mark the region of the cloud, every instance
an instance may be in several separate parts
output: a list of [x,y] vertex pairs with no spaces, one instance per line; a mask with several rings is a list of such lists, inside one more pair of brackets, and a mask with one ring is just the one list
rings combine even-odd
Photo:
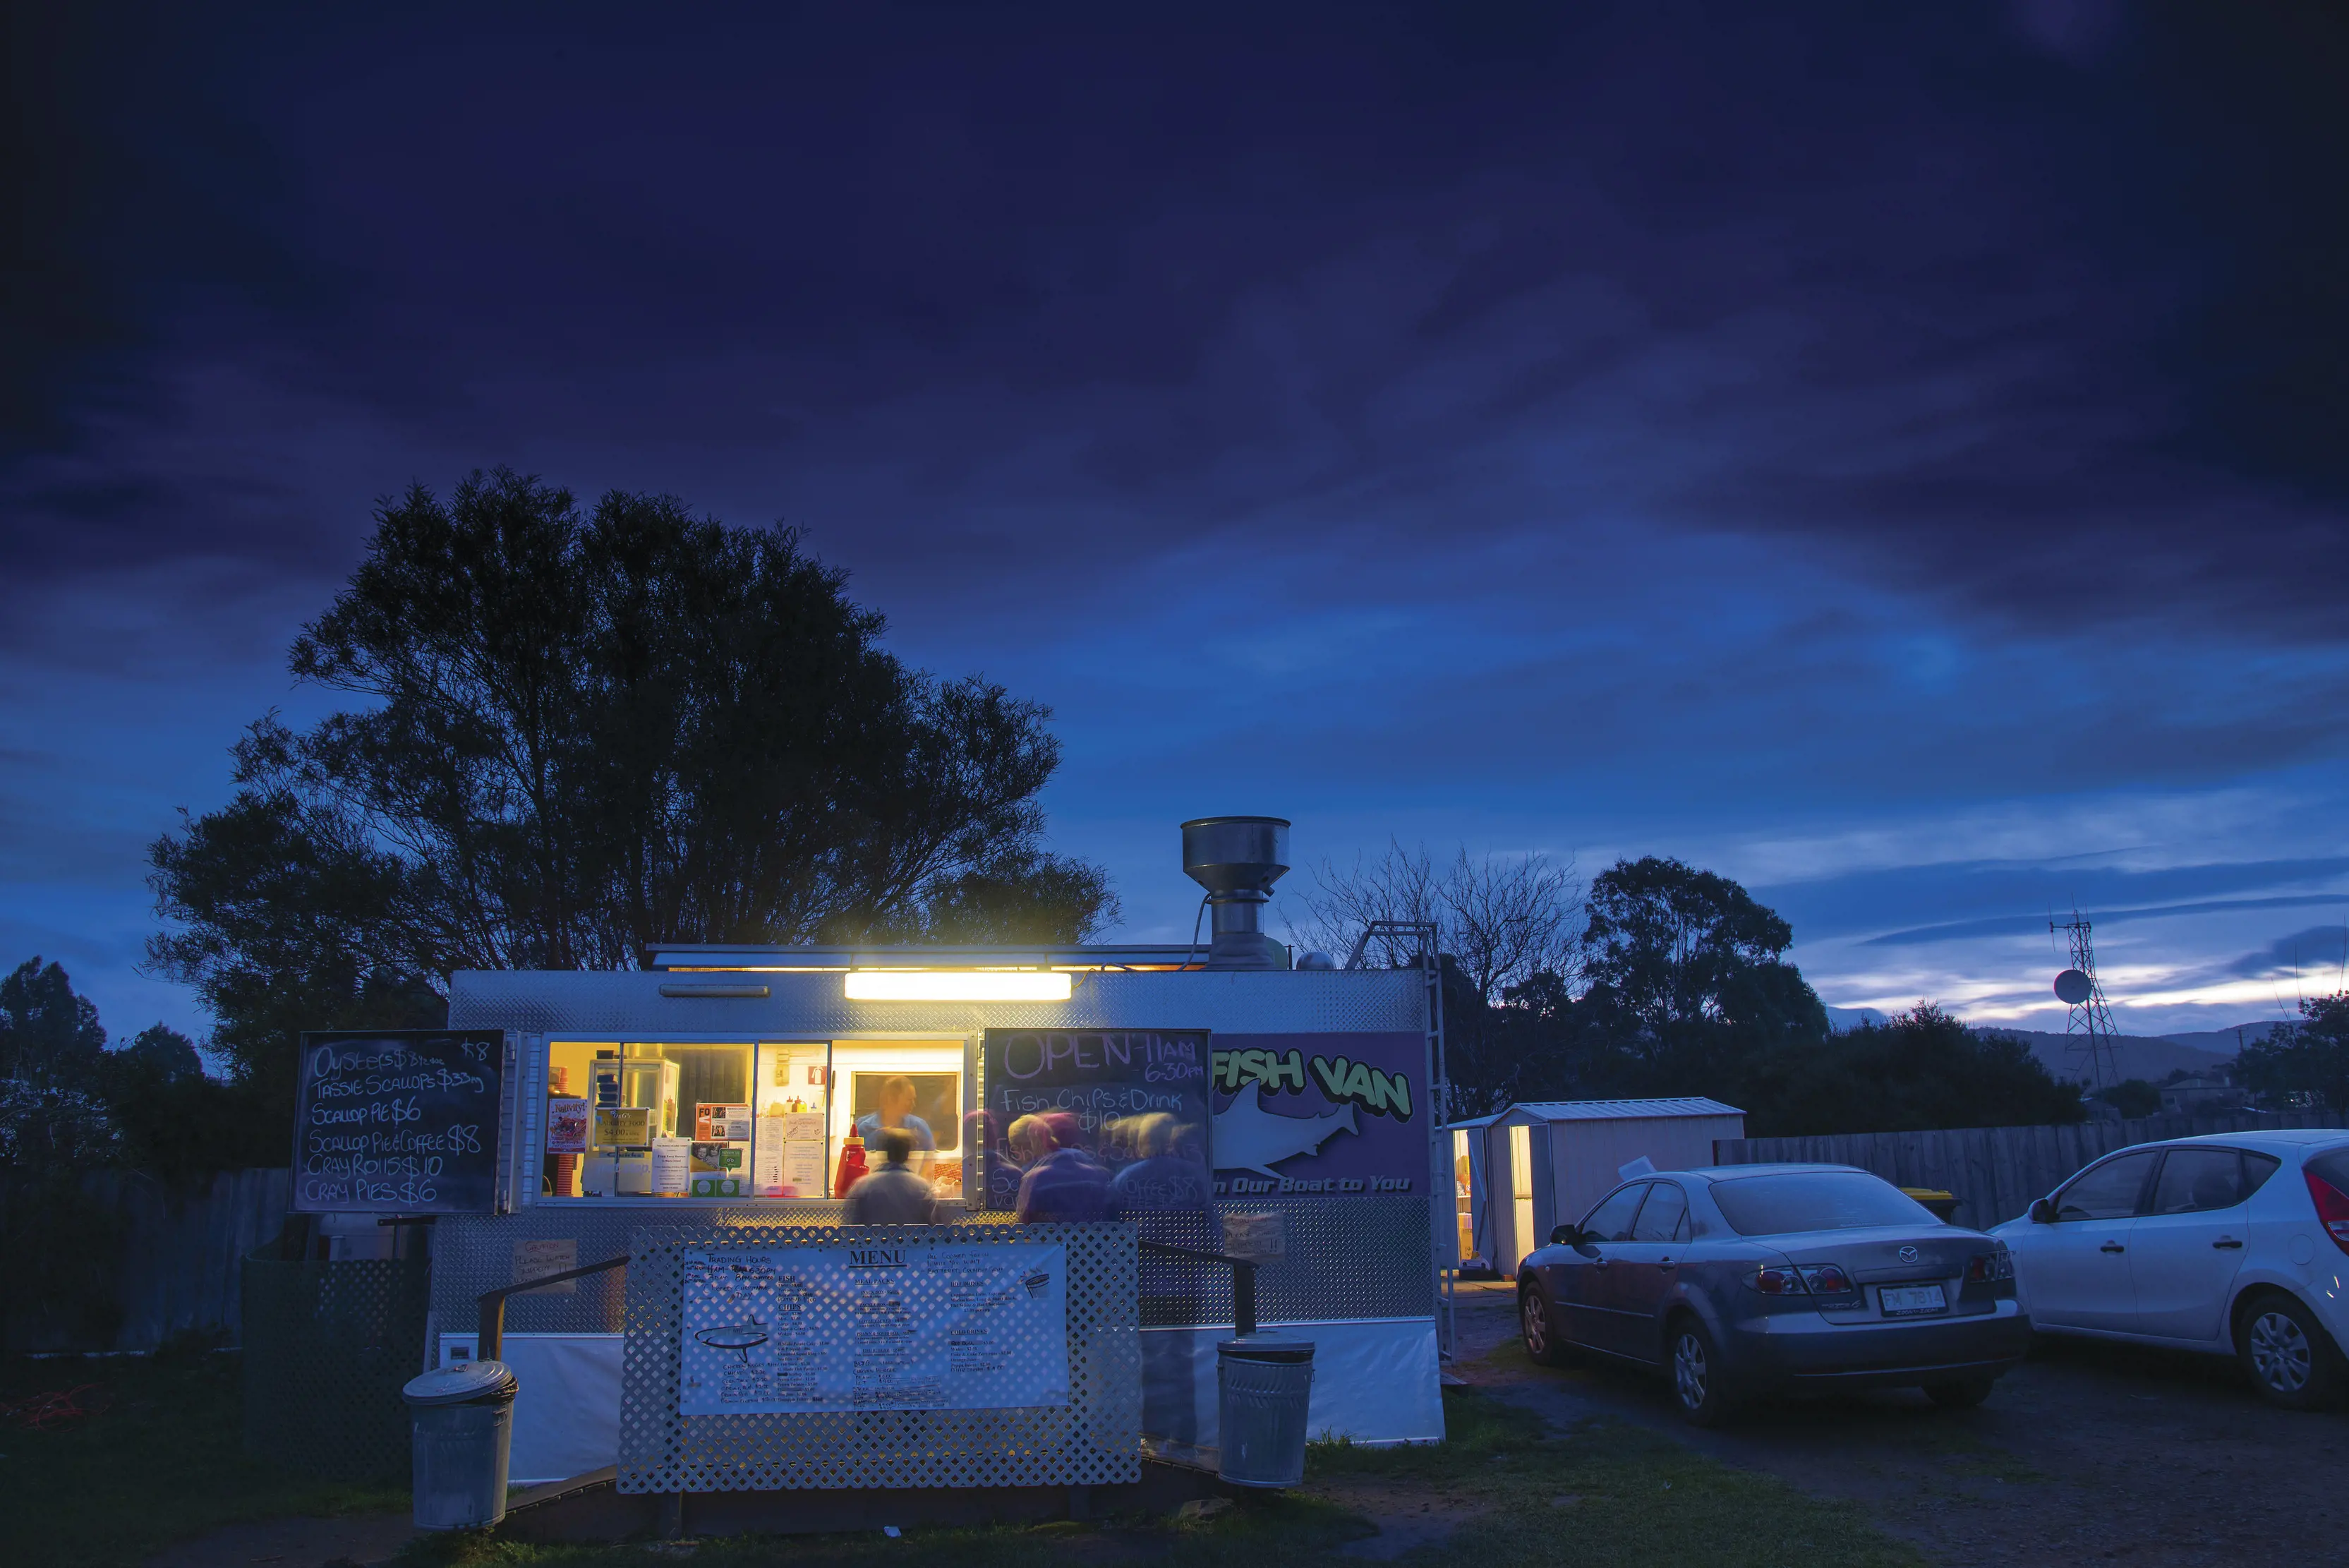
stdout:
[[713,19],[444,12],[158,20],[137,36],[69,8],[37,23],[53,70],[13,107],[48,159],[19,172],[29,225],[0,449],[0,544],[13,573],[0,679],[13,732],[71,732],[72,782],[24,783],[7,851],[42,877],[120,885],[125,926],[146,918],[129,846],[219,794],[222,746],[285,691],[283,644],[357,558],[378,496],[504,461],[574,487],[667,490],[731,521],[802,524],[923,664],[986,671],[1057,706],[1070,762],[1050,799],[1063,845],[1112,860],[1138,929],[1188,920],[1158,824],[1222,808],[1287,810],[1330,853],[1404,837],[1687,855],[1744,876],[1793,919],[1822,981],[1963,986],[2021,996],[2004,944],[2075,897],[2139,935],[2209,922],[2181,971],[2257,939],[2230,923],[2339,884],[2349,451],[2344,444],[2349,206],[2307,199],[2349,175],[2341,26],[2316,13],[2116,15],[2079,5],[1715,12],[1695,28],[1653,12],[1000,13],[861,9]]
[[2344,988],[2340,971],[2349,964],[2349,927],[2332,925],[2313,927],[2277,940],[2264,950],[2247,953],[2223,967],[2226,974],[2252,979],[2305,978],[2319,989],[2324,980],[2333,980],[2333,990]]
[[[53,329],[23,433],[38,462],[13,492],[10,545],[24,570],[102,570],[109,549],[316,559],[347,548],[364,499],[414,477],[533,451],[625,482],[843,517],[874,551],[1015,526],[1028,543],[1146,563],[1183,536],[1244,536],[1272,506],[1358,553],[1392,535],[1360,499],[1420,493],[1463,541],[1588,525],[1617,511],[1691,536],[1742,532],[2037,630],[2185,615],[2197,636],[2332,638],[2325,584],[2343,564],[2342,386],[2323,358],[2349,217],[2282,193],[2338,184],[2337,31],[2297,18],[2168,19],[2128,36],[2093,75],[2043,67],[2016,41],[2106,35],[2095,27],[1899,10],[1839,13],[1820,26],[1724,15],[1695,33],[1634,14],[1484,27],[1417,18],[1260,19],[1239,49],[1213,20],[823,17],[658,34],[580,16],[554,57],[537,26],[419,12],[394,28],[323,15],[253,42],[236,28],[163,29],[152,51],[116,58],[67,29],[87,98],[60,95],[75,176],[131,200],[81,202],[50,260],[103,295]],[[324,532],[287,525],[265,447],[223,474],[133,436],[126,421],[281,421],[270,405],[305,405],[377,435],[340,477],[344,509]],[[172,378],[233,365],[267,383],[182,400]],[[126,222],[174,234],[170,247],[119,244]]]
[[[2330,894],[2225,900],[2142,908],[2097,910],[2094,922],[2104,927],[2145,919],[2175,919],[2224,912],[2333,905],[2344,903],[2344,894]],[[1886,933],[1862,940],[1859,945],[1868,947],[1916,946],[1982,937],[2030,934],[2046,930],[2049,920],[2040,915],[1982,919]],[[2229,972],[2247,975],[2270,971],[2230,966]]]

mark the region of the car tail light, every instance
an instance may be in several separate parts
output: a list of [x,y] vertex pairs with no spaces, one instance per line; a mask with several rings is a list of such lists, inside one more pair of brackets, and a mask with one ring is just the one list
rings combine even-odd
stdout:
[[1764,1266],[1749,1280],[1753,1287],[1764,1295],[1795,1295],[1810,1293],[1801,1271],[1789,1267]]
[[1996,1251],[1973,1255],[1969,1259],[1964,1276],[1967,1282],[1985,1282],[2011,1280],[2015,1277],[2012,1251],[2002,1247]]
[[2314,1203],[2321,1225],[2344,1252],[2349,1252],[2349,1196],[2313,1171],[2304,1171],[2303,1175]]
[[1811,1293],[1821,1295],[1841,1295],[1853,1293],[1857,1288],[1847,1274],[1839,1265],[1831,1264],[1798,1266],[1797,1272]]

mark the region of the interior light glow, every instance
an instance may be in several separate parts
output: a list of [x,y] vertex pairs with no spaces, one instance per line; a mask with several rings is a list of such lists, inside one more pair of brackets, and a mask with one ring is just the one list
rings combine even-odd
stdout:
[[859,1001],[976,1002],[1065,1002],[1072,995],[1072,977],[1069,972],[893,970],[851,970],[844,977],[845,997]]

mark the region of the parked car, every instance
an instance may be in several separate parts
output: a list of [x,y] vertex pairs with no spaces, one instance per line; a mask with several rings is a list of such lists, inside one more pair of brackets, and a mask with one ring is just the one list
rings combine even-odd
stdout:
[[1666,1370],[1685,1417],[1710,1426],[1744,1401],[1773,1391],[1919,1386],[1942,1406],[1975,1406],[2026,1353],[2031,1325],[2016,1301],[2008,1248],[1981,1232],[1946,1224],[1889,1183],[1852,1167],[1806,1164],[1725,1167],[1646,1175],[1616,1188],[1576,1224],[1562,1225],[1522,1265],[1517,1282],[1521,1329],[1527,1354],[1547,1366],[1585,1351]]
[[2273,1404],[2294,1408],[2323,1407],[2349,1392],[2341,1350],[2349,1328],[2349,1131],[2294,1129],[2239,1133],[2137,1146],[2100,1159],[2033,1204],[2028,1216],[1992,1229],[2014,1253],[2022,1298],[2037,1330],[2168,1345],[2237,1356],[2258,1392]]

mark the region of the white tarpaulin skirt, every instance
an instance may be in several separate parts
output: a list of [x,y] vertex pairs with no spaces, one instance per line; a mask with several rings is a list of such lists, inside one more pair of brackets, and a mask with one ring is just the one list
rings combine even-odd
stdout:
[[[515,1485],[565,1480],[617,1462],[625,1336],[620,1334],[509,1334],[502,1337],[499,1359],[512,1371],[520,1386],[514,1405],[509,1480]],[[442,1335],[444,1363],[453,1344],[472,1347],[474,1335]]]
[[[1308,1435],[1316,1439],[1344,1437],[1361,1444],[1434,1441],[1444,1438],[1444,1425],[1434,1320],[1424,1318],[1263,1323],[1263,1330],[1312,1341],[1316,1346]],[[564,1480],[617,1462],[624,1335],[508,1334],[499,1358],[512,1369],[521,1386],[513,1412],[511,1480],[517,1485]],[[1143,1329],[1144,1432],[1183,1449],[1216,1446],[1216,1345],[1234,1332],[1227,1326]],[[470,1342],[472,1336],[449,1335],[442,1343]]]
[[[1308,1424],[1309,1439],[1347,1438],[1360,1444],[1439,1441],[1444,1433],[1434,1319],[1416,1318],[1260,1323],[1261,1331],[1312,1341],[1316,1345]],[[1143,1329],[1144,1433],[1181,1448],[1216,1447],[1216,1344],[1234,1333],[1224,1327]]]

